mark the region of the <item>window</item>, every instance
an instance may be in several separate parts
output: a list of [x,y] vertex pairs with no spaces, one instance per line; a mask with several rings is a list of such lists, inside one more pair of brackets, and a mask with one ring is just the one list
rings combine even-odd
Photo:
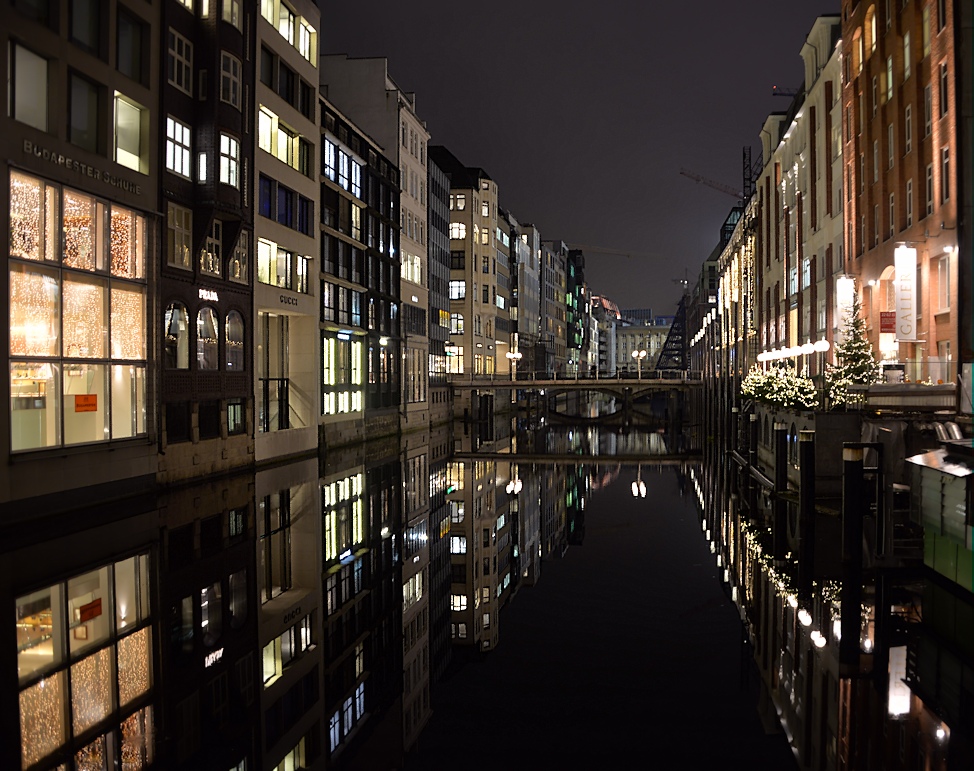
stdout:
[[295,26],[296,18],[294,12],[289,9],[284,3],[280,3],[278,13],[278,22],[277,27],[280,34],[293,46],[295,42]]
[[191,130],[189,126],[182,123],[171,116],[168,116],[166,126],[166,169],[189,180],[191,174],[190,160],[191,156]]
[[[9,75],[8,99],[10,115],[16,120],[43,131],[48,129],[48,61],[19,45],[11,43],[11,64],[13,71]],[[76,141],[72,133],[72,142]]]
[[323,142],[324,147],[322,155],[322,173],[330,180],[335,181],[337,169],[336,151],[336,145],[328,139],[324,139]]
[[933,213],[933,164],[928,164],[926,171],[925,197],[926,211],[926,215],[929,215]]
[[942,203],[946,203],[950,197],[950,150],[948,146],[941,149],[941,199]]
[[144,83],[146,66],[143,59],[145,44],[145,26],[133,16],[119,9],[117,20],[117,67],[118,71],[139,83]]
[[291,523],[290,500],[290,490],[285,489],[276,494],[267,496],[258,501],[257,519],[259,544],[258,563],[262,569],[258,580],[262,604],[291,588],[291,554],[290,527]]
[[946,25],[946,7],[947,3],[946,0],[937,0],[937,28],[938,32],[942,31]]
[[909,179],[906,183],[905,190],[905,194],[906,198],[905,202],[906,222],[906,227],[912,226],[913,222],[913,180]]
[[69,78],[70,82],[69,107],[70,112],[69,133],[69,138],[72,144],[92,152],[98,152],[99,116],[99,88],[90,81],[74,73],[70,73]]
[[466,236],[466,227],[464,223],[456,222],[450,222],[450,238],[455,240],[458,239],[464,239]]
[[168,206],[167,217],[167,264],[184,269],[191,269],[192,221],[192,213],[190,209],[182,207],[170,202]]
[[946,311],[950,309],[950,254],[945,254],[937,262],[938,292],[938,307],[940,311]]
[[888,202],[888,235],[891,239],[895,232],[895,194],[890,192]]
[[482,201],[481,208],[481,213],[482,217],[490,217],[490,207],[488,201]]
[[893,90],[893,69],[892,56],[888,56],[886,64],[885,83],[885,101],[888,102],[892,100]]
[[240,4],[238,0],[222,0],[222,17],[223,21],[228,23],[240,30],[241,26]]
[[141,173],[148,173],[147,141],[143,142],[143,136],[148,134],[148,111],[140,105],[116,91],[114,95],[114,160],[121,165]]
[[244,322],[243,317],[238,311],[230,311],[227,316],[226,323],[226,370],[231,371],[243,371],[245,362],[245,355]]
[[219,338],[219,321],[215,311],[209,307],[204,307],[199,310],[197,317],[197,365],[200,370],[214,370],[219,369],[219,358],[218,354]]
[[238,238],[238,242],[234,250],[228,269],[228,278],[232,281],[248,284],[249,258],[249,232],[243,231]]
[[222,256],[222,221],[214,219],[200,254],[200,269],[202,273],[217,276],[221,276]]
[[931,87],[928,83],[924,88],[924,137],[929,136],[932,130],[932,98]]
[[146,298],[145,281],[146,221],[141,214],[13,170],[10,174],[8,236],[10,437],[12,451],[97,442],[146,433]]
[[208,178],[208,162],[207,155],[204,151],[198,154],[198,181],[201,183],[205,183]]
[[226,134],[220,133],[220,182],[235,187],[239,187],[238,174],[239,142],[234,138]]
[[449,296],[451,300],[465,299],[465,281],[461,280],[451,280],[449,284]]
[[467,553],[467,540],[465,536],[451,536],[450,541],[450,554],[463,554]]
[[468,599],[466,595],[460,594],[451,594],[451,611],[461,612],[466,610]]
[[166,310],[164,320],[165,339],[164,344],[164,360],[166,369],[189,369],[189,328],[188,315],[185,307],[180,303],[171,303]]
[[96,55],[100,55],[100,34],[103,23],[101,16],[99,0],[76,0],[70,4],[70,40],[80,47]]
[[879,140],[874,140],[872,150],[872,180],[874,183],[878,181],[879,173]]
[[887,137],[887,168],[892,170],[894,162],[894,128],[892,124],[888,124]]
[[222,52],[221,60],[220,100],[240,110],[240,90],[241,68],[240,60],[228,53]]
[[303,20],[301,20],[298,27],[298,34],[297,49],[304,59],[310,62],[315,63],[315,54],[313,44],[315,36],[314,30]]
[[904,115],[904,153],[909,154],[912,150],[912,105],[906,105]]
[[904,65],[904,81],[910,78],[911,72],[911,38],[909,30],[904,32],[903,39]]
[[450,334],[463,334],[464,330],[464,319],[462,314],[458,313],[450,313]]
[[939,91],[939,115],[942,117],[946,115],[948,111],[948,70],[946,62],[940,64]]

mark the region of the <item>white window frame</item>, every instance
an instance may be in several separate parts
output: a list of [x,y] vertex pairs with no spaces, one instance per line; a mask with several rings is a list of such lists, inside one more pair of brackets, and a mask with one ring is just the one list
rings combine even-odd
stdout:
[[193,45],[189,40],[170,27],[168,33],[168,55],[172,68],[172,73],[167,72],[167,82],[174,87],[190,96],[193,92]]
[[166,121],[166,157],[165,164],[167,170],[176,175],[191,180],[191,127],[181,122],[169,114]]
[[220,98],[222,102],[229,104],[239,110],[241,106],[241,63],[239,59],[226,51],[221,51]]
[[220,133],[220,158],[219,181],[235,188],[239,189],[239,167],[240,145],[239,140],[228,134]]
[[168,236],[169,240],[167,244],[167,264],[181,269],[192,270],[192,210],[169,201],[167,220]]

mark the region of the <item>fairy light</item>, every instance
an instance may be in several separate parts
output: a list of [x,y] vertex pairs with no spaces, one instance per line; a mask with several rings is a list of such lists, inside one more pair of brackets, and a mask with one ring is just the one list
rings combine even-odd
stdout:
[[120,640],[118,644],[118,680],[120,705],[125,705],[147,692],[151,686],[151,673],[149,631],[147,627]]
[[145,324],[144,291],[138,287],[120,286],[116,284],[112,286],[111,295],[112,357],[116,359],[140,360],[145,358]]
[[[133,771],[144,768],[151,743],[152,726],[151,721],[151,707],[147,707],[135,713],[121,723],[122,743],[122,768]],[[151,756],[147,759],[151,760]]]
[[56,278],[48,274],[12,266],[10,274],[11,288],[10,353],[15,356],[27,356],[32,355],[50,356],[58,354],[58,283]]
[[71,697],[74,733],[79,734],[94,725],[105,717],[111,709],[111,684],[110,680],[111,660],[111,648],[105,648],[71,666]]
[[63,332],[64,340],[64,355],[71,358],[104,358],[106,345],[105,302],[105,284],[100,281],[96,283],[66,279],[63,284],[64,302]]
[[129,278],[142,278],[143,270],[142,249],[144,226],[144,219],[128,209],[113,206],[111,214],[110,247],[111,275]]
[[93,271],[101,267],[98,252],[97,223],[98,219],[95,213],[96,208],[102,208],[93,198],[73,191],[65,190],[63,194],[63,218],[64,250],[63,261],[66,266],[84,270]]
[[20,708],[22,766],[26,769],[59,747],[64,739],[64,728],[62,714],[62,677],[58,675],[40,681],[35,685],[20,692],[19,696]]
[[77,752],[75,758],[75,766],[78,771],[98,771],[107,767],[105,755],[105,741],[104,737],[98,737],[91,743]]

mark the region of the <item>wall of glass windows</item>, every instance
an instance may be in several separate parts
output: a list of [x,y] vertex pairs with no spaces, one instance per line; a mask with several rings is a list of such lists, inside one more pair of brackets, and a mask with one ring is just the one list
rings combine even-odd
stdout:
[[19,597],[16,602],[16,625],[22,765],[25,769],[59,750],[74,756],[76,768],[142,768],[153,762],[152,707],[147,702],[153,684],[149,563],[149,555],[140,554]]
[[10,317],[10,426],[12,451],[122,439],[146,434],[146,310],[145,259],[147,240],[146,219],[142,214],[101,199],[12,170],[10,181],[10,248],[9,253]]

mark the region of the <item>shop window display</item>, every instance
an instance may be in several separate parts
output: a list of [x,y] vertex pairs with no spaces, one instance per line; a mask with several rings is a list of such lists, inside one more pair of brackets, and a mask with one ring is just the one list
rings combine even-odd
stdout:
[[16,614],[22,766],[27,769],[58,751],[73,756],[76,769],[143,768],[151,761],[152,717],[148,707],[131,711],[151,693],[153,678],[151,663],[152,639],[148,555],[141,555],[74,577],[66,581],[16,598]]
[[199,370],[215,370],[219,368],[218,348],[219,344],[219,321],[215,311],[209,307],[202,307],[197,314],[197,361]]
[[232,371],[242,371],[244,367],[244,322],[243,317],[238,311],[230,311],[227,316],[226,323],[226,352],[227,360],[226,369]]
[[[17,451],[126,438],[146,433],[145,269],[146,219],[140,214],[74,190],[59,187],[13,170],[10,179],[10,412],[11,450]],[[113,365],[112,361],[125,361],[127,366]]]
[[179,303],[171,303],[165,313],[164,323],[165,335],[165,365],[167,369],[189,369],[189,325],[188,316],[185,306]]

